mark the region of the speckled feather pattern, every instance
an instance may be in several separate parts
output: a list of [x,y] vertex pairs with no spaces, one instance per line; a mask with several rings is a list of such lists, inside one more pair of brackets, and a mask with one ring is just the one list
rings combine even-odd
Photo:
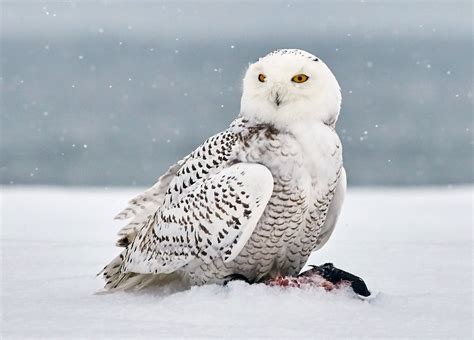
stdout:
[[[132,214],[146,218],[146,222],[133,232],[133,238],[122,255],[120,273],[163,274],[178,272],[193,284],[222,283],[229,274],[242,274],[250,280],[261,280],[279,275],[295,275],[301,270],[311,252],[317,245],[342,167],[340,148],[336,137],[333,152],[329,152],[325,165],[332,164],[332,176],[328,178],[318,178],[316,169],[308,169],[303,150],[299,142],[291,133],[278,131],[272,126],[240,118],[233,122],[229,129],[210,138],[176,166],[171,167],[169,173],[165,174],[154,187],[144,194],[130,201],[130,206],[120,214],[119,218]],[[245,168],[227,173],[224,171],[240,164],[258,164],[269,170],[273,185],[266,197],[256,190],[247,190]],[[233,248],[239,240],[252,217],[257,219],[251,233],[237,254],[233,254]],[[110,279],[111,274],[109,269],[105,279]],[[256,180],[266,180],[258,174]],[[155,207],[154,213],[150,214],[150,207]],[[127,234],[123,229],[120,235]],[[226,261],[232,255],[232,261]]]
[[[295,137],[287,133],[281,133],[268,125],[253,125],[245,120],[236,120],[230,130],[239,136],[238,140],[242,143],[239,161],[260,163],[269,168],[272,173],[274,183],[272,195],[261,218],[248,242],[236,259],[230,263],[225,263],[218,258],[210,263],[203,263],[196,269],[188,273],[196,283],[221,282],[228,275],[238,273],[252,280],[261,280],[278,275],[296,275],[303,267],[312,250],[316,247],[342,168],[340,154],[333,153],[334,172],[333,177],[323,183],[318,183],[318,178],[313,178],[305,167],[304,155],[300,146]],[[335,150],[341,149],[334,145]]]

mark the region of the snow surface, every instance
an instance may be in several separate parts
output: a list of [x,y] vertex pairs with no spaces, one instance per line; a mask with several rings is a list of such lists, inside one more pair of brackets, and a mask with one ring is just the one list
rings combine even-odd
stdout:
[[234,282],[227,287],[213,286],[195,287],[189,290],[170,289],[138,293],[94,294],[103,283],[93,275],[119,251],[113,246],[120,223],[110,220],[139,189],[116,190],[44,188],[2,188],[2,302],[1,338],[166,338],[189,337],[285,338],[387,337],[420,338],[472,338],[472,188],[434,189],[358,189],[349,191],[340,222],[328,244],[310,258],[310,263],[320,264],[329,261],[364,278],[370,289],[377,293],[375,298],[364,301],[353,296],[349,291],[325,292],[318,289],[285,289]]

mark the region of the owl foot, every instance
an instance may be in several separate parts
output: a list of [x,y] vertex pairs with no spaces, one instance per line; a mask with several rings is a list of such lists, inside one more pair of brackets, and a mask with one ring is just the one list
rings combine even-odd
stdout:
[[251,281],[245,276],[240,274],[232,274],[227,276],[224,279],[223,285],[226,286],[227,286],[228,283],[232,281],[243,281],[249,284],[255,283]]
[[312,268],[302,273],[298,277],[298,279],[305,278],[310,278],[314,276],[318,276],[328,281],[337,287],[344,286],[350,286],[356,294],[366,297],[370,296],[371,294],[367,287],[365,283],[361,278],[350,273],[337,268],[331,263],[326,263],[320,266],[311,265]]

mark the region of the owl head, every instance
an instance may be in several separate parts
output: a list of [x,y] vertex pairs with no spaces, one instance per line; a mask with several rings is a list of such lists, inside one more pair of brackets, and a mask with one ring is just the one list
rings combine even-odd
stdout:
[[281,49],[270,53],[249,66],[243,81],[243,92],[241,100],[241,115],[248,118],[254,119],[260,122],[273,124],[280,129],[287,129],[293,124],[320,122],[334,127],[339,114],[341,102],[341,94],[339,84],[330,69],[320,59],[309,53],[298,49]]

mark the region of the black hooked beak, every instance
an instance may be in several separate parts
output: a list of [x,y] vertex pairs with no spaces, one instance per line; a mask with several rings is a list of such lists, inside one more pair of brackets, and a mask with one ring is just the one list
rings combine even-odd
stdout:
[[281,103],[280,97],[278,92],[277,91],[275,98],[275,102],[278,107]]

